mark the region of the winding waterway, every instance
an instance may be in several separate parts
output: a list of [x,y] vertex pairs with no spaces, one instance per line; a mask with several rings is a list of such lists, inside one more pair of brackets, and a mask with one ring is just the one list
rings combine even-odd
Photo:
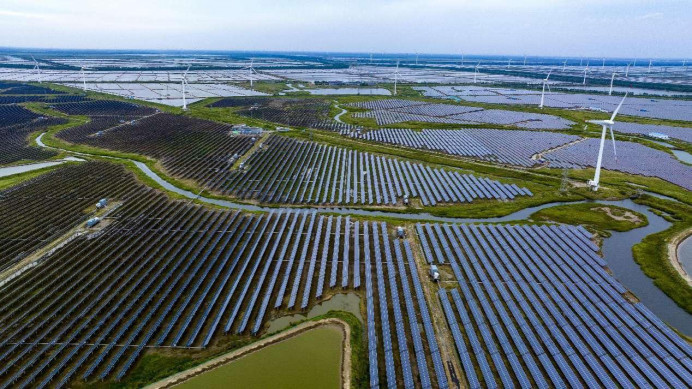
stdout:
[[[624,232],[612,232],[611,236],[603,241],[602,251],[606,260],[616,279],[639,298],[641,302],[663,320],[687,335],[692,335],[692,315],[685,311],[654,285],[652,280],[645,275],[633,258],[632,247],[641,241],[644,237],[667,229],[671,225],[666,220],[650,211],[646,206],[634,203],[631,199],[616,201],[594,201],[594,203],[619,206],[641,213],[648,218],[649,225]],[[523,209],[503,217],[481,218],[455,218],[439,217],[428,214],[402,213],[343,208],[320,207],[307,209],[322,213],[328,213],[377,217],[385,217],[416,221],[431,221],[447,223],[500,222],[526,220],[536,211],[546,208],[566,204],[562,202],[556,202]],[[131,161],[145,174],[167,190],[192,199],[228,208],[257,212],[286,211],[296,211],[302,208],[274,208],[233,202],[227,200],[213,199],[179,188],[160,177],[143,163],[136,161]],[[46,147],[41,141],[43,134],[35,140],[41,146]]]

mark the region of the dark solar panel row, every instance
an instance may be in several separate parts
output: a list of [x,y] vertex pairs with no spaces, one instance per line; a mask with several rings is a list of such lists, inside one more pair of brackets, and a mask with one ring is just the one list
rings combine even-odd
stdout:
[[[639,303],[631,303],[623,297],[625,289],[603,269],[604,260],[596,255],[589,237],[582,229],[562,226],[442,225],[445,234],[426,233],[427,240],[434,241],[448,253],[449,265],[460,283],[452,292],[456,313],[445,308],[446,292],[439,293],[469,385],[539,387],[561,386],[648,387],[683,387],[692,384],[692,371],[689,364],[692,348],[670,331],[663,332],[651,313]],[[470,363],[482,374],[476,377],[468,372]],[[432,260],[434,250],[425,253]]]

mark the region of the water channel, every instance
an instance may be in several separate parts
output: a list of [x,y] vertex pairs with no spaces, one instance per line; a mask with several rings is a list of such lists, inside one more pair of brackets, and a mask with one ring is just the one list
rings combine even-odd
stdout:
[[[634,203],[631,199],[616,201],[593,201],[598,204],[613,205],[639,212],[648,218],[649,225],[624,232],[613,232],[609,238],[604,239],[602,250],[605,258],[616,279],[632,292],[653,312],[660,318],[686,335],[692,335],[692,315],[685,311],[654,285],[652,280],[644,274],[639,265],[634,262],[631,248],[648,235],[667,229],[671,225],[666,220],[650,211],[646,206]],[[535,212],[545,208],[566,204],[561,202],[556,202],[523,209],[505,216],[488,218],[455,218],[439,217],[427,214],[402,213],[344,208],[319,207],[308,209],[316,212],[375,217],[386,217],[417,221],[421,220],[448,223],[499,222],[526,220]],[[232,209],[268,212],[275,211],[297,211],[301,208],[274,208],[240,203],[224,200],[207,198],[195,193],[179,188],[163,179],[141,162],[131,161],[150,178],[166,189],[189,198]],[[45,147],[41,141],[43,134],[36,139],[38,144]]]

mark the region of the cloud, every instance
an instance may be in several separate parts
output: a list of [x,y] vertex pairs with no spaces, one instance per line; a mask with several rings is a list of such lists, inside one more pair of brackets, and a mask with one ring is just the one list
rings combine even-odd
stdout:
[[0,9],[0,46],[92,48],[262,50],[300,50],[449,53],[508,54],[594,56],[692,56],[692,9],[685,0],[658,2],[647,0],[520,0],[360,0],[338,1],[308,0],[197,0],[146,0],[93,1],[79,0],[3,0]]

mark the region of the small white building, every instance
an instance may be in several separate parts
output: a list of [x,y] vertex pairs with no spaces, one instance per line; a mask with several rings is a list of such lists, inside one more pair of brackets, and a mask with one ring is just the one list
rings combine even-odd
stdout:
[[668,140],[671,138],[666,134],[661,133],[657,132],[651,132],[647,134],[647,136],[653,139],[660,140]]

